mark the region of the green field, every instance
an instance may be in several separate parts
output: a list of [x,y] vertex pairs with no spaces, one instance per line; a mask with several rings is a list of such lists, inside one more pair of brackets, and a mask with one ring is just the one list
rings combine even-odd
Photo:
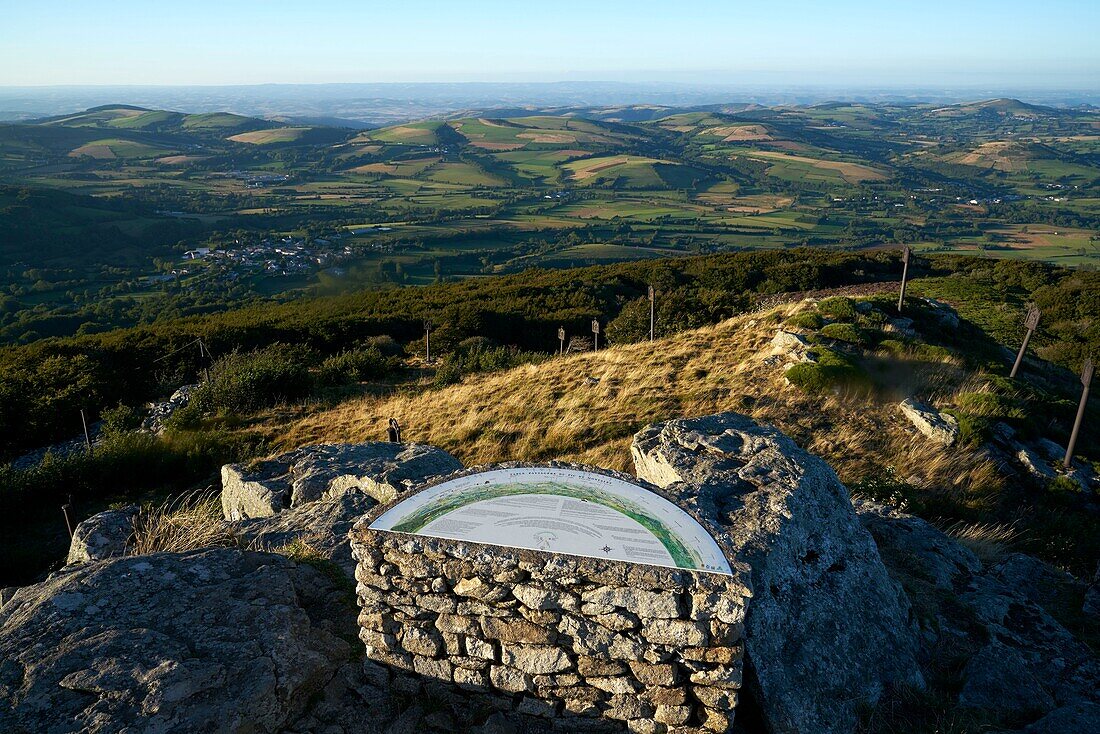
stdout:
[[[474,114],[458,119],[413,121],[365,131],[277,122],[224,113],[191,114],[113,105],[31,123],[0,125],[0,185],[13,187],[0,221],[10,241],[0,267],[9,316],[0,315],[0,338],[33,340],[64,324],[121,324],[153,318],[146,275],[186,269],[176,286],[159,286],[160,297],[185,309],[223,308],[229,303],[274,296],[292,298],[323,289],[379,288],[478,277],[522,269],[731,250],[793,247],[891,248],[907,242],[921,252],[959,253],[1097,267],[1095,232],[1100,231],[1100,127],[1096,111],[1060,110],[993,100],[969,105],[829,104],[767,108],[682,109],[647,106]],[[297,264],[271,263],[272,274],[220,262],[183,263],[184,250],[288,236],[330,240],[355,228],[371,232],[353,237],[354,253],[332,243],[325,258],[312,252]],[[46,192],[29,206],[18,199],[23,188]],[[86,197],[51,206],[52,194]],[[348,271],[344,276],[320,275],[334,263]]]

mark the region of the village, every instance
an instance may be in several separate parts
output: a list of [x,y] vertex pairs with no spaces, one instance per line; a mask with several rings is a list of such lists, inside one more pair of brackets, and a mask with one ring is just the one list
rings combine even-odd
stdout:
[[323,238],[310,239],[290,236],[265,237],[251,244],[234,239],[233,244],[223,247],[199,247],[183,252],[183,263],[167,272],[143,277],[141,283],[150,286],[186,278],[202,270],[214,278],[232,282],[248,275],[285,276],[314,272],[328,268],[334,268],[352,257],[354,253],[352,246],[341,243],[347,233],[333,233]]

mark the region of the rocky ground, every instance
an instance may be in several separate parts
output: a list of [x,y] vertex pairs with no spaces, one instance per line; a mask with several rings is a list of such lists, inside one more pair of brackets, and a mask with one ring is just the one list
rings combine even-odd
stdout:
[[[40,584],[0,591],[0,731],[9,732],[456,732],[500,733],[554,729],[554,723],[470,706],[441,685],[391,676],[365,658],[358,634],[347,531],[363,513],[428,479],[460,468],[458,462],[440,449],[403,443],[311,446],[250,467],[225,468],[222,506],[232,546],[130,556],[136,510],[106,512],[81,523],[66,567]],[[746,624],[746,673],[736,724],[741,731],[934,731],[940,720],[921,711],[947,712],[957,731],[1084,732],[1100,730],[1100,664],[1093,649],[1100,612],[1100,588],[1019,553],[985,560],[923,520],[866,500],[853,503],[831,469],[778,432],[734,413],[650,426],[637,434],[632,448],[639,475],[724,519],[728,550],[750,568],[754,594]]]

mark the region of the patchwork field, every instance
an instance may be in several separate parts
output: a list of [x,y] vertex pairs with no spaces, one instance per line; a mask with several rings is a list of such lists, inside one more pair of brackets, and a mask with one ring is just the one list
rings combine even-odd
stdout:
[[299,140],[312,129],[307,127],[288,127],[265,130],[261,130],[242,133],[228,137],[227,139],[234,142],[258,145],[265,145],[294,142]]
[[104,139],[87,143],[71,151],[68,156],[75,157],[85,156],[100,160],[110,160],[118,158],[134,158],[143,159],[164,156],[171,152],[170,150],[134,141],[119,139]]
[[739,150],[733,157],[745,157],[763,160],[772,164],[767,172],[771,175],[792,180],[818,180],[841,179],[845,182],[855,184],[865,181],[879,181],[888,179],[890,174],[880,169],[857,163],[827,160],[772,151],[754,150]]

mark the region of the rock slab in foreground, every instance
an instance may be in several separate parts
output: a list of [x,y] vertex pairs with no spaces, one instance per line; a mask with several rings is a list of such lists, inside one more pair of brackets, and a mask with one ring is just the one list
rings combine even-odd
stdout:
[[323,498],[351,492],[361,492],[382,503],[391,501],[409,488],[435,476],[448,474],[462,468],[459,461],[443,450],[426,445],[403,443],[372,442],[357,444],[324,444],[302,447],[250,466],[232,464],[222,467],[222,506],[225,519],[233,521],[271,516],[285,509]]
[[940,412],[931,406],[911,398],[908,398],[899,404],[899,409],[906,418],[926,437],[945,446],[952,446],[957,439],[959,431],[958,422],[953,416]]
[[638,476],[661,486],[700,516],[715,518],[723,527],[722,544],[732,562],[750,566],[753,592],[745,623],[746,665],[755,675],[748,678],[772,732],[849,732],[855,728],[859,704],[875,702],[890,684],[922,684],[916,658],[918,643],[909,622],[909,604],[899,586],[889,577],[870,534],[859,524],[846,489],[826,463],[802,450],[776,429],[759,425],[743,415],[728,413],[695,419],[671,421],[646,428],[635,436],[632,449]]
[[275,555],[222,549],[124,558],[75,566],[39,584],[19,589],[0,611],[0,732],[31,732],[275,732],[292,722],[349,658],[351,646],[334,633],[347,626],[355,613],[339,589],[316,570]]
[[918,617],[925,655],[931,670],[956,670],[948,685],[959,690],[958,705],[998,713],[1020,723],[1050,715],[1025,731],[1100,731],[1100,718],[1093,718],[1091,727],[1047,728],[1089,711],[1100,712],[1100,664],[1094,654],[1055,619],[1054,614],[1066,612],[1067,601],[1081,597],[1083,582],[1038,560],[1013,552],[985,566],[974,554],[928,522],[864,499],[856,504],[860,520],[873,536],[891,574],[920,606]]

